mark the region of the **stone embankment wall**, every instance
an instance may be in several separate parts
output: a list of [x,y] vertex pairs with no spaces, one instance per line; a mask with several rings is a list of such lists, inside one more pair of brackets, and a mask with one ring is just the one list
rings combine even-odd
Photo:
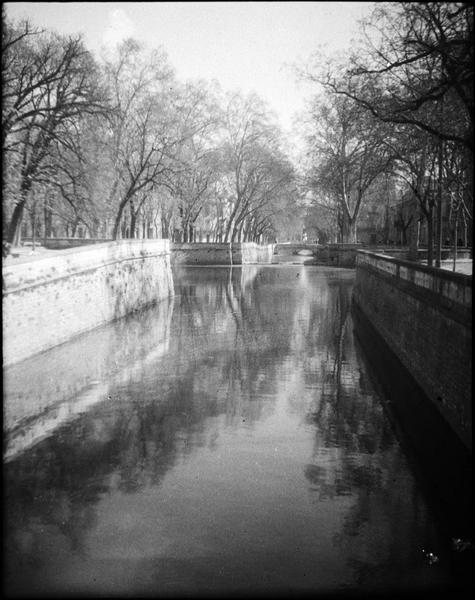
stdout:
[[3,346],[4,366],[9,365],[69,340],[76,335],[123,316],[168,297],[173,294],[173,282],[170,264],[169,240],[126,240],[66,250],[58,250],[56,254],[11,264],[5,263],[3,270]]
[[311,243],[276,243],[274,246],[274,255],[281,255],[285,256],[298,254],[300,251],[305,250],[311,251],[315,256],[321,246]]
[[342,244],[329,244],[318,249],[316,256],[317,264],[321,264],[340,267],[351,268],[355,268],[356,254],[358,249],[361,248],[361,244],[340,243]]
[[170,247],[171,249],[171,261],[172,265],[230,265],[253,264],[269,264],[272,262],[273,248],[273,244],[265,245],[260,245],[252,242],[248,243],[172,243]]
[[354,302],[382,337],[465,445],[471,449],[472,397],[471,393],[472,363],[472,276],[419,265],[388,256],[359,250],[356,261],[356,275],[354,291]]

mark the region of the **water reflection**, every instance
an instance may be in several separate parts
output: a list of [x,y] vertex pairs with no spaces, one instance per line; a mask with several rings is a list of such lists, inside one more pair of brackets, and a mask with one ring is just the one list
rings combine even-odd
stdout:
[[4,370],[4,432],[4,457],[8,459],[54,431],[62,422],[67,421],[108,397],[109,389],[113,382],[128,381],[134,371],[141,370],[144,363],[154,361],[167,351],[171,316],[173,311],[173,297],[161,302],[151,311],[126,318],[79,336],[69,343],[61,345],[45,353],[40,354]]
[[[429,589],[452,582],[437,526],[413,477],[353,339],[350,305],[353,273],[308,267],[279,266],[258,268],[177,268],[173,311],[155,307],[130,320],[105,328],[82,342],[81,356],[96,356],[102,366],[83,370],[101,389],[94,402],[85,402],[81,378],[61,370],[57,403],[51,390],[48,407],[68,406],[74,418],[59,420],[46,429],[44,415],[24,409],[32,390],[24,386],[21,367],[8,373],[7,414],[20,416],[21,426],[43,430],[32,442],[16,446],[5,468],[6,511],[6,581],[8,594],[50,595],[177,595],[184,593],[323,591],[382,588]],[[36,373],[51,372],[52,353],[37,358]],[[437,566],[428,566],[421,549],[425,547],[442,556]]]

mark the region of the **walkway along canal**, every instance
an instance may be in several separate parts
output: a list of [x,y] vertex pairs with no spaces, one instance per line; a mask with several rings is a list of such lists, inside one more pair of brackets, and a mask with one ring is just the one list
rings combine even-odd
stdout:
[[[438,592],[467,590],[471,582],[470,551],[461,546],[471,537],[471,526],[461,498],[439,500],[413,442],[393,409],[391,375],[383,360],[373,365],[363,348],[364,329],[355,337],[351,300],[354,281],[353,270],[293,265],[231,267],[175,267],[173,297],[5,369],[5,505],[4,578],[8,595],[107,596],[239,594],[269,595],[295,593],[395,591]],[[468,477],[466,462],[439,473],[448,487],[455,470]],[[395,373],[395,383],[401,386],[400,373]]]

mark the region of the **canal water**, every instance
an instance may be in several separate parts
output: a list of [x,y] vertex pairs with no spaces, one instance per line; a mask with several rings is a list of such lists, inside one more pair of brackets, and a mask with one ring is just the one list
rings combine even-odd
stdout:
[[298,265],[275,265],[263,267],[183,267],[175,270],[175,298],[85,335],[4,371],[4,590],[8,596],[130,596],[269,595],[416,591],[421,593],[452,589],[462,583],[450,535],[456,536],[432,504],[384,394],[355,334],[351,306],[354,271]]

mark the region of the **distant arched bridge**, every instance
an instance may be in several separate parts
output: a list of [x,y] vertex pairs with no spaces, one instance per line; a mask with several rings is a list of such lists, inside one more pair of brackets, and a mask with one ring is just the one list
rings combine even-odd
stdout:
[[347,267],[355,267],[356,250],[362,247],[362,244],[339,243],[323,245],[302,242],[300,243],[278,243],[274,245],[273,263],[295,263],[312,265],[323,265]]
[[317,254],[318,244],[305,243],[279,243],[275,244],[274,249],[274,254],[277,255],[287,256],[290,255],[305,255],[309,256],[311,255],[316,256]]

